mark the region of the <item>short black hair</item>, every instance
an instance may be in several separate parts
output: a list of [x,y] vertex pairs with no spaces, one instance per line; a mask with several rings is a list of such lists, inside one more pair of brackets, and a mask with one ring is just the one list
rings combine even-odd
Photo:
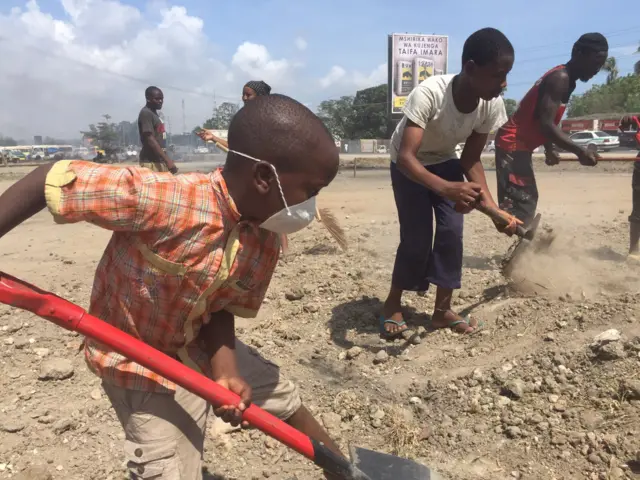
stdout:
[[575,43],[572,50],[572,58],[581,53],[587,54],[594,53],[608,53],[608,41],[602,34],[595,32],[591,32],[582,35]]
[[155,86],[150,86],[145,89],[145,98],[151,98],[152,95],[159,92],[160,93],[162,93],[161,89]]
[[500,31],[494,28],[487,27],[477,31],[467,38],[463,46],[462,59],[462,63],[464,66],[467,62],[472,61],[479,66],[484,66],[493,62],[504,55],[514,56],[514,50],[513,46],[506,36]]
[[[241,108],[233,118],[229,127],[228,136],[228,148],[272,164],[281,172],[296,172],[304,168],[302,164],[306,158],[313,156],[310,152],[331,146],[335,149],[335,143],[329,131],[321,120],[308,108],[290,97],[278,94],[257,97]],[[226,168],[232,168],[236,160],[240,160],[235,154],[229,153]]]

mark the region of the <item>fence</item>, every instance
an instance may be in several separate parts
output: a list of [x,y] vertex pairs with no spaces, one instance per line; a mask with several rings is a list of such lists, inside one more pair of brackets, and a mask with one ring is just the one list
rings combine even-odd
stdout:
[[[341,140],[340,153],[347,154],[387,154],[390,146],[390,139],[351,139],[347,140]],[[384,147],[383,151],[380,147]]]

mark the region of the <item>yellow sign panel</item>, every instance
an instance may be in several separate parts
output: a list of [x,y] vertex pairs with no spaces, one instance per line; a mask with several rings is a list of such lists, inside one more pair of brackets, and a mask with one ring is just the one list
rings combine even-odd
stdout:
[[448,37],[441,35],[432,35],[394,34],[389,36],[389,75],[391,114],[400,115],[406,102],[406,98],[414,88],[432,76],[446,74],[448,59]]
[[403,109],[406,103],[407,97],[395,97],[394,100],[394,110],[398,109],[399,110]]

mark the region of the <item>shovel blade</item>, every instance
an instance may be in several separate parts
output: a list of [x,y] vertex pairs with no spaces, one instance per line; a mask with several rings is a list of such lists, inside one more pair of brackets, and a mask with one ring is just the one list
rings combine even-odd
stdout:
[[350,450],[351,460],[353,464],[371,480],[442,480],[442,478],[436,474],[427,467],[411,460],[358,447],[351,446]]

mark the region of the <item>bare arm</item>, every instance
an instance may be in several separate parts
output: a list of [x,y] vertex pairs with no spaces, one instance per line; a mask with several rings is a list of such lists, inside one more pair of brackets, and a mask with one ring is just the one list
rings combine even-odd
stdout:
[[466,177],[469,182],[473,182],[479,185],[482,190],[482,199],[488,206],[497,207],[488,187],[484,168],[481,160],[481,156],[487,141],[488,135],[480,133],[474,131],[468,138],[465,143],[464,149],[461,155],[460,162]]
[[251,387],[241,378],[236,360],[235,339],[235,322],[234,315],[225,310],[211,314],[209,324],[202,327],[198,338],[200,346],[209,355],[213,379],[219,384],[240,396],[242,402],[238,405],[223,405],[215,408],[214,413],[225,421],[234,425],[242,424],[247,425],[242,420],[242,413],[251,403]]
[[481,186],[470,182],[449,182],[431,172],[421,164],[417,157],[423,138],[424,130],[435,113],[433,94],[426,86],[421,85],[410,94],[404,107],[405,121],[406,121],[396,159],[396,166],[402,173],[415,182],[454,202],[459,202],[466,207],[475,202],[481,193]]
[[175,164],[172,159],[168,156],[164,150],[157,141],[153,133],[147,132],[143,132],[143,136],[142,140],[143,144],[166,163],[169,170],[175,169],[176,168]]
[[553,144],[580,157],[584,155],[584,150],[573,142],[561,129],[555,122],[555,117],[559,108],[570,88],[570,81],[566,72],[562,71],[558,71],[549,75],[544,81],[542,90],[540,94],[536,108],[536,117],[540,124],[541,130],[548,143]]
[[212,142],[216,144],[226,150],[228,150],[228,142],[223,139],[213,134],[205,129],[199,130],[197,134],[203,141],[208,142]]
[[418,159],[417,154],[423,138],[424,129],[407,118],[397,158],[397,168],[412,180],[437,193],[442,195],[446,187],[447,181],[425,169]]
[[554,144],[550,142],[546,142],[544,145],[545,155],[545,163],[550,166],[558,165],[561,159],[558,153],[554,147]]
[[154,136],[155,130],[154,119],[158,117],[148,109],[144,109],[139,113],[138,122],[141,134],[141,141],[144,147],[148,148],[158,158],[162,159],[170,170],[174,170],[176,168],[174,162],[166,153]]
[[1,237],[46,207],[46,202],[44,193],[45,189],[45,181],[48,173],[51,169],[53,164],[49,164],[38,167],[6,190],[0,197],[0,237]]
[[239,376],[235,353],[235,316],[229,312],[223,310],[212,314],[211,313],[210,322],[202,328],[199,336],[202,341],[205,350],[210,358],[213,376],[215,380],[222,378],[229,378]]
[[630,117],[626,116],[623,116],[620,121],[618,128],[619,132],[624,132],[629,129],[631,125],[631,121]]
[[417,157],[417,153],[421,143],[424,130],[419,126],[408,119],[404,130],[397,158],[397,165],[401,172],[415,182],[454,202],[459,202],[467,207],[475,202],[482,192],[481,186],[475,183],[469,182],[449,182],[432,173],[421,164]]

